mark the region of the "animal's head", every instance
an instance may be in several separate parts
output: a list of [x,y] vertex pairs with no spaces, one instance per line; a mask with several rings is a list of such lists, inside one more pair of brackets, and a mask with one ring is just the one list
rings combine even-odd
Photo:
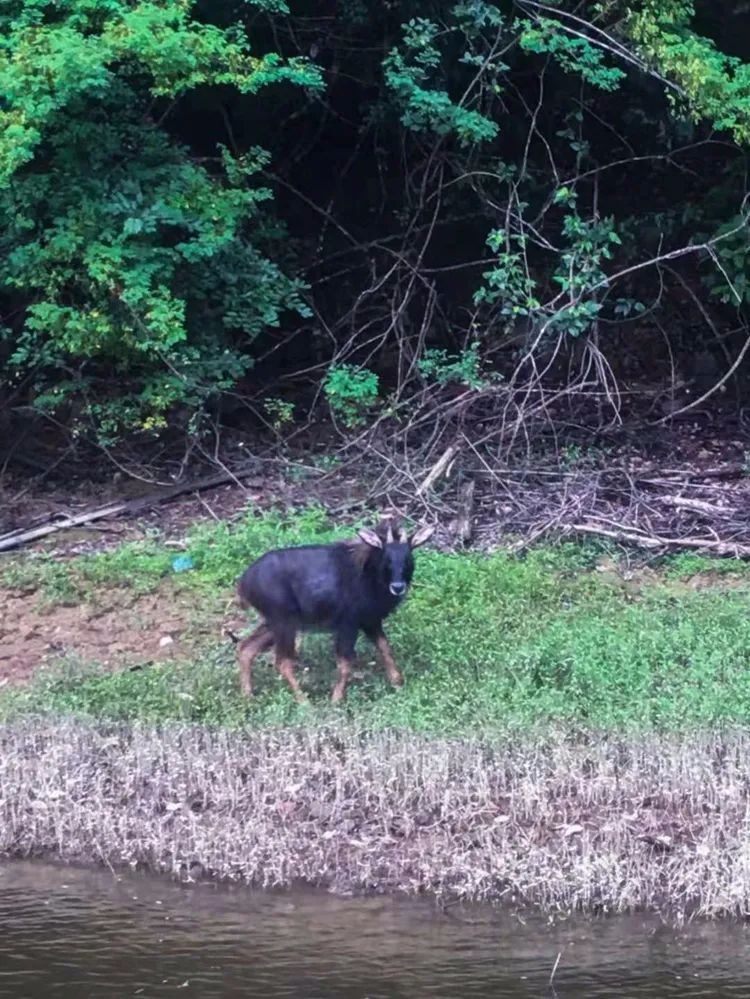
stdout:
[[372,561],[377,574],[379,583],[394,597],[401,598],[405,595],[412,578],[414,569],[413,549],[422,545],[433,535],[434,527],[427,525],[420,526],[410,537],[397,518],[387,518],[376,529],[364,528],[358,532],[359,539],[367,545],[376,556]]

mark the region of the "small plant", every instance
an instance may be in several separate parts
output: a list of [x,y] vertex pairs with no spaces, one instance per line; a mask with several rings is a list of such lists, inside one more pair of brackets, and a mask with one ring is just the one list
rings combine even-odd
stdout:
[[458,355],[450,355],[444,350],[434,348],[425,350],[418,366],[421,374],[427,379],[431,379],[441,386],[451,383],[462,384],[477,390],[484,388],[488,382],[481,372],[481,361],[479,353],[479,344],[475,342]]
[[324,472],[328,472],[332,471],[340,466],[342,461],[339,456],[331,454],[314,455],[310,460],[312,465]]
[[349,428],[353,429],[364,424],[368,410],[378,401],[379,381],[377,374],[365,368],[359,368],[346,364],[331,367],[324,383],[324,390],[332,411]]
[[586,446],[575,443],[568,443],[561,448],[559,460],[562,467],[571,470],[576,468],[591,467],[595,466],[604,459],[610,450],[607,446],[596,445]]
[[274,430],[279,433],[293,421],[294,413],[294,406],[292,402],[275,397],[271,397],[264,401],[264,407],[268,415]]
[[561,450],[560,455],[560,463],[563,468],[570,469],[574,468],[581,463],[583,455],[583,449],[581,445],[575,444],[565,444]]

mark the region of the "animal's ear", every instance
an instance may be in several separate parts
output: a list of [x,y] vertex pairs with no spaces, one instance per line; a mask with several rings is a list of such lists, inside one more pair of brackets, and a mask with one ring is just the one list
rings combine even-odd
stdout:
[[433,534],[435,529],[434,526],[427,524],[418,528],[409,540],[409,544],[411,548],[416,548],[424,544]]
[[383,540],[377,532],[369,528],[363,528],[358,531],[358,537],[366,544],[371,547],[383,549]]

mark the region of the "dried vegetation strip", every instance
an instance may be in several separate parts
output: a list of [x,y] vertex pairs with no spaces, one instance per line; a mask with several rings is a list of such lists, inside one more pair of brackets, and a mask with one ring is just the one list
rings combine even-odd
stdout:
[[750,830],[748,808],[750,736],[739,732],[684,738],[599,738],[573,744],[562,739],[488,746],[433,741],[398,733],[367,734],[343,728],[297,728],[241,735],[197,729],[28,721],[0,727],[0,853],[13,856],[50,855],[69,860],[143,865],[175,874],[199,862],[209,874],[267,886],[288,885],[297,878],[343,890],[423,891],[469,900],[509,897],[560,909],[656,909],[673,914],[746,914],[750,909]]

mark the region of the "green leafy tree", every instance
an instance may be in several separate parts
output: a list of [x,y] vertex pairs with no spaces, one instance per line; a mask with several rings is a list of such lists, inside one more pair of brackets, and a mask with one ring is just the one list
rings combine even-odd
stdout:
[[[248,346],[261,330],[278,322],[282,309],[304,310],[299,287],[264,251],[272,233],[262,208],[271,193],[255,179],[268,158],[257,148],[237,156],[220,147],[212,157],[199,158],[168,132],[168,119],[180,100],[198,88],[226,87],[249,97],[281,81],[307,88],[320,87],[319,73],[304,60],[254,55],[239,14],[222,27],[201,19],[207,8],[190,0],[11,0],[0,8],[0,288],[6,303],[7,378],[33,383],[35,405],[54,410],[66,403],[108,440],[124,429],[159,429],[176,402],[197,409],[212,392],[232,384],[253,361]],[[217,13],[225,17],[235,8],[221,4]]]
[[[714,41],[695,30],[696,6],[691,0],[642,0],[625,6],[624,30],[650,65],[656,68],[672,85],[668,90],[677,111],[688,115],[694,120],[709,119],[718,130],[727,130],[739,143],[746,144],[750,141],[750,66],[737,57],[721,52]],[[726,13],[731,14],[731,5],[727,5]]]

